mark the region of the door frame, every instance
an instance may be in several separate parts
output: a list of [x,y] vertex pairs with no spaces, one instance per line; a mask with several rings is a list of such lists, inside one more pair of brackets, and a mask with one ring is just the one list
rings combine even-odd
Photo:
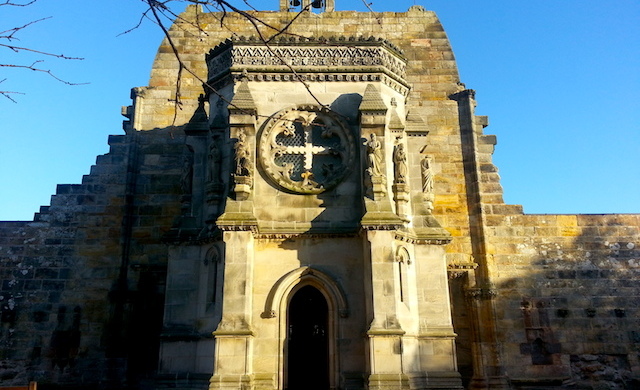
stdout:
[[337,389],[339,382],[339,376],[341,363],[337,345],[337,340],[340,333],[341,319],[348,317],[349,313],[347,302],[341,289],[333,279],[324,273],[310,267],[301,267],[286,274],[273,286],[267,298],[264,315],[271,317],[278,317],[278,326],[279,330],[278,339],[278,389],[286,389],[286,363],[288,323],[287,312],[291,299],[302,287],[311,286],[317,289],[324,297],[327,303],[327,336],[329,360],[328,364],[329,376],[329,389]]

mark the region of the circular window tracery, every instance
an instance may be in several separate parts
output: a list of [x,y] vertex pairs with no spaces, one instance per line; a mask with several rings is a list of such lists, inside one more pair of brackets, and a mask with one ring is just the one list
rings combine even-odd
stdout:
[[261,136],[260,143],[260,163],[266,174],[277,186],[295,193],[308,194],[318,194],[335,187],[349,174],[355,155],[355,146],[352,134],[337,115],[326,109],[314,106],[306,106],[281,111],[269,120]]

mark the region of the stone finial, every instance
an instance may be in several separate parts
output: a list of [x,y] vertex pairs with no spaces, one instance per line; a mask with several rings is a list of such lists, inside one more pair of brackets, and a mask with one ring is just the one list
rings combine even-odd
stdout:
[[234,96],[229,105],[229,110],[241,110],[255,112],[257,109],[256,105],[248,85],[248,79],[243,77],[242,80],[235,93]]
[[205,99],[203,95],[200,95],[199,99],[199,103],[197,108],[187,124],[184,131],[188,134],[206,131],[210,130],[209,129],[209,119],[205,107]]
[[387,111],[388,107],[384,102],[379,91],[375,87],[373,84],[368,84],[365,90],[359,109],[361,111]]
[[427,127],[426,123],[422,117],[422,116],[416,113],[410,111],[406,118],[406,126],[405,128],[407,132],[416,133],[427,132]]
[[405,127],[395,109],[396,108],[392,109],[390,118],[388,126],[389,129],[398,131],[402,131]]

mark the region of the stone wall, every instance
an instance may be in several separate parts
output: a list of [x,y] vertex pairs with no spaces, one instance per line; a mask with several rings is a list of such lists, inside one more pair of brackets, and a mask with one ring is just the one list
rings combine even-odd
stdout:
[[640,215],[521,215],[491,218],[489,250],[494,262],[492,279],[496,287],[496,325],[499,330],[508,372],[512,380],[559,379],[578,385],[588,384],[613,389],[631,388],[632,378],[637,378],[640,371],[638,360],[639,342],[637,329],[640,312],[637,281],[640,274]]
[[[42,207],[32,222],[0,222],[0,273],[2,280],[0,302],[2,330],[0,354],[2,383],[22,383],[33,380],[63,384],[95,383],[125,380],[128,358],[157,354],[158,340],[162,315],[167,247],[162,242],[163,236],[180,213],[178,201],[180,162],[183,144],[179,134],[159,130],[141,134],[110,136],[110,153],[98,157],[95,164],[79,185],[59,185],[50,206]],[[139,367],[129,363],[129,372],[145,373],[156,369],[155,359],[138,359]]]

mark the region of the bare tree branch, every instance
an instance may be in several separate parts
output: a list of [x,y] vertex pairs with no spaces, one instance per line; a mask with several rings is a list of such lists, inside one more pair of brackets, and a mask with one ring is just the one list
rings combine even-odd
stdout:
[[363,3],[366,7],[374,16],[379,24],[383,23],[382,22],[380,15],[376,14],[374,10],[373,10],[371,6],[374,3],[367,3],[367,1],[366,0],[362,0]]
[[22,4],[18,3],[11,2],[10,0],[6,0],[4,3],[0,3],[0,6],[12,6],[21,7],[28,6],[36,2],[38,0],[32,0]]
[[[278,27],[268,23],[252,12],[239,9],[228,0],[140,0],[147,5],[147,9],[143,12],[135,26],[118,35],[127,34],[139,28],[146,19],[157,25],[163,32],[172,51],[179,64],[176,80],[174,99],[170,99],[175,103],[174,124],[182,104],[182,97],[181,90],[184,72],[188,73],[203,84],[210,92],[217,94],[223,101],[228,101],[221,95],[184,62],[167,26],[179,22],[176,28],[184,28],[184,31],[194,31],[183,27],[187,25],[192,27],[201,33],[206,34],[205,29],[201,27],[197,13],[195,22],[190,19],[185,19],[179,14],[173,11],[169,5],[178,2],[197,5],[208,11],[212,11],[219,20],[221,27],[227,28],[233,35],[237,35],[225,25],[225,18],[228,13],[234,13],[244,18],[252,25],[259,40],[269,51],[273,56],[279,58],[280,61],[307,90],[310,95],[320,106],[326,106],[314,95],[305,79],[282,57],[271,46],[275,39],[284,34],[299,37],[303,36],[290,33],[289,29],[301,16],[305,12],[309,11],[311,4],[307,5],[282,27]],[[34,49],[26,45],[15,45],[12,41],[19,41],[16,35],[21,31],[36,23],[43,21],[50,18],[43,18],[0,32],[0,48],[6,48],[16,53],[27,52],[42,56],[70,60],[83,60],[83,58]],[[45,69],[38,65],[43,60],[37,60],[29,65],[0,63],[0,67],[8,68],[23,69],[44,73],[58,81],[68,85],[79,85],[87,83],[76,83],[65,80],[57,76],[49,69]],[[0,0],[0,6],[7,6],[24,7],[34,3],[38,0]],[[244,4],[255,11],[249,0],[243,0]],[[226,103],[233,107],[231,102]]]
[[[15,52],[26,51],[47,56],[69,60],[85,60],[81,57],[73,57],[67,56],[63,54],[56,54],[37,50],[24,47],[17,46],[4,44],[0,43],[0,47],[4,47],[9,49]],[[3,38],[1,35],[0,39]]]
[[[313,92],[303,76],[298,73],[295,69],[270,46],[270,42],[282,34],[298,35],[289,33],[288,29],[305,12],[309,11],[311,5],[308,5],[300,11],[283,28],[278,28],[245,11],[239,9],[224,0],[183,0],[186,2],[206,7],[210,6],[221,12],[220,23],[221,27],[226,27],[223,20],[229,11],[243,16],[253,27],[259,39],[274,57],[278,58],[283,65],[287,67],[294,76],[305,88],[318,105],[326,107]],[[164,23],[163,18],[172,23],[180,20],[194,27],[201,32],[206,33],[201,27],[190,21],[186,21],[169,9],[167,4],[174,0],[169,0],[162,2],[155,0],[144,0],[150,7],[144,12],[139,24],[126,32],[129,32],[139,27],[144,17],[149,17],[150,12],[153,16],[152,21],[161,28],[178,63],[178,73],[176,77],[175,98],[170,100],[174,102],[174,109],[173,124],[175,125],[178,112],[182,108],[181,93],[182,78],[185,71],[202,83],[208,90],[215,94],[233,108],[233,104],[192,70],[182,59],[178,49]],[[260,27],[262,25],[274,33],[266,36]]]
[[67,81],[53,74],[51,70],[41,69],[43,68],[36,67],[36,64],[44,62],[43,60],[38,60],[29,65],[4,64],[0,64],[0,67],[26,69],[38,72],[46,73],[51,77],[60,82],[67,85],[85,85],[90,83],[75,83]]
[[[14,91],[8,91],[0,90],[0,95],[1,95],[5,97],[14,103],[18,103],[10,96],[16,94],[20,94],[24,95],[25,94],[20,92]],[[0,83],[6,81],[6,77],[5,79],[1,80],[0,79]]]
[[[34,20],[22,25],[10,28],[0,32],[0,48],[4,48],[16,53],[26,52],[40,56],[57,58],[67,60],[83,60],[84,58],[78,57],[74,57],[63,54],[59,54],[47,51],[35,49],[24,45],[16,45],[12,42],[21,40],[16,36],[20,32],[35,24],[51,18],[52,17],[46,17],[40,19]],[[80,85],[88,83],[76,83],[63,79],[55,74],[49,69],[45,69],[39,66],[45,60],[39,59],[34,61],[29,65],[24,65],[13,63],[4,63],[0,62],[0,68],[4,68],[23,69],[43,73],[54,79],[67,85]],[[38,0],[33,0],[22,3],[14,2],[10,0],[5,0],[4,2],[0,2],[0,6],[4,6],[25,7],[33,4]],[[24,94],[16,91],[0,91],[0,94],[12,101],[17,102],[9,95],[20,94]],[[8,79],[4,78],[0,83]]]

